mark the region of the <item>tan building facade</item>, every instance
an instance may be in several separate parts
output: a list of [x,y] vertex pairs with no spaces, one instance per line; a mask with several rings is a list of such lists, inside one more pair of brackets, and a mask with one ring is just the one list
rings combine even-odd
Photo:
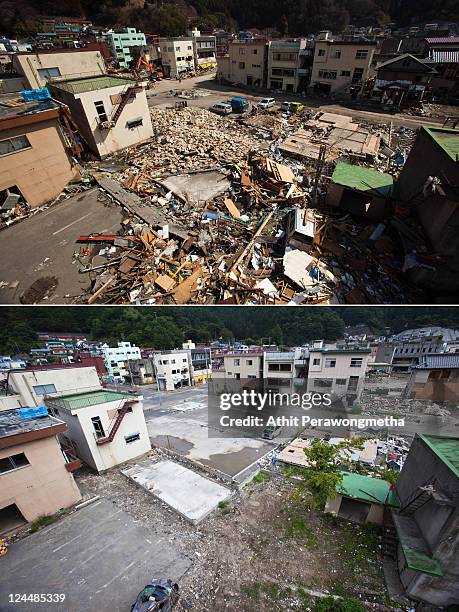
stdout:
[[269,44],[267,73],[267,87],[271,89],[294,93],[301,93],[306,90],[307,84],[306,80],[308,72],[304,64],[306,60],[307,44],[307,39],[293,39],[295,40],[277,41],[271,41]]
[[267,54],[268,46],[266,42],[260,41],[240,41],[236,40],[229,43],[228,55],[223,57],[218,57],[217,77],[224,80],[249,86],[256,87],[265,87],[267,76]]
[[163,68],[165,72],[165,76],[169,76],[175,78],[182,74],[196,69],[193,45],[193,39],[191,38],[178,38],[174,39],[164,38],[160,38],[160,49],[159,51]]
[[89,51],[70,49],[50,52],[42,51],[35,53],[21,53],[16,55],[13,60],[13,67],[15,71],[26,79],[29,89],[41,88],[46,87],[47,83],[56,78],[78,78],[106,74],[106,68],[104,59],[100,51]]
[[[27,103],[19,107],[3,107],[0,113],[0,192],[9,190],[14,194],[21,194],[26,202],[32,207],[40,206],[59,195],[63,189],[77,174],[61,125],[59,105],[47,100],[40,111],[32,109],[37,106],[37,102]],[[0,100],[11,98],[11,94],[5,94]],[[30,106],[30,113],[26,112]]]
[[8,532],[36,519],[40,516],[54,514],[60,510],[75,504],[82,498],[69,468],[70,464],[66,460],[55,435],[67,431],[66,423],[48,416],[29,420],[22,420],[17,410],[10,410],[0,413],[0,533]]
[[144,87],[132,80],[114,77],[106,75],[85,79],[66,80],[53,82],[49,87],[53,97],[68,106],[79,129],[92,151],[102,158],[129,147],[147,141],[153,134],[151,119]]
[[213,365],[212,374],[212,378],[217,379],[254,379],[263,378],[263,353],[231,353],[223,356],[221,360],[216,360]]
[[353,86],[361,86],[368,78],[377,42],[369,41],[318,40],[315,44],[315,50],[310,85],[311,91],[315,93],[331,94],[340,92],[345,93]]

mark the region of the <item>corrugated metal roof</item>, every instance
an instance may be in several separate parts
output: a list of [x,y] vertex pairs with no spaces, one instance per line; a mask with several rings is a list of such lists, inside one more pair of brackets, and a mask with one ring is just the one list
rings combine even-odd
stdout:
[[101,90],[107,88],[123,86],[128,84],[135,85],[135,81],[128,79],[102,75],[89,78],[59,81],[53,81],[49,83],[50,86],[67,91],[73,94],[79,94],[91,91]]
[[438,128],[423,126],[420,129],[426,131],[453,161],[457,161],[459,157],[459,130],[444,128]]
[[443,354],[431,355],[426,355],[421,358],[418,366],[415,366],[419,369],[430,369],[459,368],[459,353],[447,353]]
[[455,36],[450,36],[452,37],[438,37],[426,38],[425,40],[430,44],[447,44],[451,43],[455,44],[459,44],[459,37]]
[[136,395],[108,390],[97,390],[90,392],[73,394],[50,398],[46,398],[46,404],[55,407],[70,410],[79,409],[104,403],[127,399],[137,400]]
[[440,459],[445,464],[450,468],[457,477],[459,477],[459,438],[453,438],[419,434],[420,438],[426,443]]
[[445,50],[431,50],[429,57],[432,61],[439,63],[459,63],[459,50],[455,51]]
[[388,482],[381,479],[374,478],[367,476],[354,473],[345,473],[336,488],[337,493],[349,497],[371,503],[390,504],[399,507],[400,503],[397,496],[393,494],[389,495],[391,490]]

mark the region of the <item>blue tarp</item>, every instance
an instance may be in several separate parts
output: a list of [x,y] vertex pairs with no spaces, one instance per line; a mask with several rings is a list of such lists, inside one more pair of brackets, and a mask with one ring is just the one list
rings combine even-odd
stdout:
[[25,90],[21,91],[21,96],[25,102],[45,100],[52,98],[49,91],[46,87],[41,89]]
[[48,416],[48,410],[46,406],[42,405],[37,407],[31,407],[21,408],[17,410],[21,419],[27,420],[34,419],[40,417]]

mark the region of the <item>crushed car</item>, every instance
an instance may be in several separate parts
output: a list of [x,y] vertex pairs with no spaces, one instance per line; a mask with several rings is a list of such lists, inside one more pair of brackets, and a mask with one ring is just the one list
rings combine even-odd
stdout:
[[131,607],[131,612],[154,612],[158,611],[165,612],[171,612],[175,606],[179,598],[179,589],[178,584],[174,583],[169,579],[152,579],[142,590],[138,595],[135,602]]

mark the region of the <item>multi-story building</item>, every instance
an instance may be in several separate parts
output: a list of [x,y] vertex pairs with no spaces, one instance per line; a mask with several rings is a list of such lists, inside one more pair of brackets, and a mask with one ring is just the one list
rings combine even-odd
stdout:
[[263,379],[263,354],[259,352],[234,353],[227,353],[221,356],[213,359],[212,368],[212,378],[215,379]]
[[177,78],[183,73],[195,71],[196,69],[193,40],[193,37],[178,37],[176,38],[160,38],[159,45],[159,52],[161,59],[162,68],[166,77]]
[[268,43],[262,40],[252,40],[235,40],[230,42],[228,46],[228,55],[218,58],[217,78],[234,83],[255,87],[266,87],[267,79]]
[[99,50],[71,49],[60,49],[59,51],[53,50],[41,50],[37,52],[19,53],[13,58],[13,70],[26,81],[27,89],[43,88],[54,79],[63,79],[86,78],[106,74],[106,66],[102,54]]
[[327,35],[323,40],[316,40],[314,58],[310,83],[310,89],[312,93],[330,94],[358,92],[369,75],[375,49],[377,45],[376,41],[360,40],[336,40]]
[[17,204],[37,207],[58,196],[69,182],[78,176],[78,170],[73,157],[80,155],[81,149],[75,141],[60,105],[51,99],[26,101],[14,94],[0,94],[0,195],[0,205],[3,218],[8,211],[14,211]]
[[54,98],[68,106],[81,134],[92,151],[101,158],[103,158],[123,149],[145,142],[152,137],[153,131],[144,85],[133,80],[104,75],[90,78],[82,78],[69,80],[55,81],[49,84],[49,88]]
[[180,387],[191,386],[193,378],[193,371],[190,351],[175,351],[162,352],[154,355],[153,359],[155,368],[156,379],[160,390],[172,391]]
[[191,360],[193,381],[194,384],[199,384],[204,382],[211,377],[212,369],[211,352],[210,348],[204,346],[196,347],[195,343],[190,340],[188,340],[182,344],[182,349],[189,352]]
[[109,347],[105,345],[102,349],[106,367],[108,372],[108,375],[116,379],[123,379],[131,376],[129,368],[129,360],[141,360],[141,355],[140,348],[128,342],[118,342],[118,347]]
[[230,42],[236,38],[235,34],[222,31],[215,31],[214,35],[216,39],[216,55],[218,58],[223,57],[228,54]]
[[128,68],[133,59],[131,48],[145,45],[146,41],[145,34],[133,28],[126,28],[118,32],[109,32],[105,35],[114,56],[117,62],[121,68]]
[[25,409],[0,410],[0,534],[7,533],[19,528],[41,516],[54,514],[60,510],[75,504],[82,498],[71,472],[80,466],[80,462],[66,454],[58,441],[57,436],[66,432],[68,428],[63,421],[48,415],[46,409],[37,410]]
[[217,62],[216,57],[217,50],[216,47],[216,37],[213,35],[202,35],[197,29],[193,29],[190,33],[193,43],[194,58],[196,70],[202,70],[216,67]]
[[46,399],[46,405],[52,414],[66,423],[68,428],[62,441],[71,446],[80,460],[99,472],[103,471],[144,454],[150,450],[151,446],[143,412],[142,396],[112,391],[100,387],[90,392],[59,395]]
[[263,352],[263,377],[266,387],[275,391],[283,391],[288,390],[293,391],[295,387],[301,387],[306,384],[308,365],[308,350],[298,349],[288,352]]
[[419,363],[412,368],[408,382],[404,392],[405,397],[409,398],[429,400],[437,402],[457,402],[459,398],[459,354],[455,353],[445,353],[441,354],[435,354],[425,355],[419,358]]
[[308,83],[308,76],[307,59],[309,54],[308,49],[308,41],[305,39],[291,39],[293,40],[271,41],[269,42],[267,69],[267,87],[270,89],[280,90],[293,93],[302,93],[306,91]]
[[96,368],[92,366],[54,366],[50,365],[7,371],[2,374],[4,395],[0,395],[0,410],[22,407],[38,406],[44,403],[44,397],[79,391],[90,391],[100,388],[100,381]]
[[362,392],[371,349],[358,346],[354,347],[347,345],[324,345],[323,341],[317,341],[309,351],[309,363],[307,387],[308,392],[328,393],[335,399],[342,399],[348,406],[358,400]]
[[437,607],[455,606],[459,598],[459,438],[427,435],[416,435],[395,487],[400,503],[400,509],[391,511],[398,543],[393,553],[397,561],[401,583],[410,599]]

